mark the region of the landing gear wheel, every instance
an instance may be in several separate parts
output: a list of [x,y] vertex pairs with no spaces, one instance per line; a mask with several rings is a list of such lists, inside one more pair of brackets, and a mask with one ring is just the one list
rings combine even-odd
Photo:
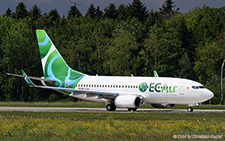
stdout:
[[193,112],[193,108],[192,107],[188,107],[187,110],[189,112]]
[[136,108],[128,108],[128,111],[136,111],[138,109]]
[[106,108],[108,112],[109,111],[115,111],[116,110],[116,106],[113,104],[107,104]]

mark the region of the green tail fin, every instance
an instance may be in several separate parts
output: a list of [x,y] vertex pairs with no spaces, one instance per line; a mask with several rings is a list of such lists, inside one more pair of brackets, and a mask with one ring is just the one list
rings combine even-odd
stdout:
[[62,87],[67,87],[74,88],[77,83],[86,75],[78,71],[71,69],[66,63],[47,34],[44,30],[36,30],[37,37],[39,48],[41,59],[42,66],[45,79],[50,79],[56,81],[55,86]]

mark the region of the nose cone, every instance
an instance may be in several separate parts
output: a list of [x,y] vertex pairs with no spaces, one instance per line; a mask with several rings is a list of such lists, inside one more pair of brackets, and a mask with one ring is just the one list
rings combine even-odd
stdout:
[[203,96],[205,100],[208,100],[212,98],[213,97],[214,97],[213,91],[212,93],[210,90],[206,89],[206,91],[204,91]]

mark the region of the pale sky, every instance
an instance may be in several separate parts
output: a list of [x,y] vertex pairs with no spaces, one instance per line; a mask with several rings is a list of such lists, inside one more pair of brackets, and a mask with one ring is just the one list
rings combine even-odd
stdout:
[[[66,17],[70,8],[73,4],[67,0],[0,0],[0,15],[6,14],[5,13],[8,7],[15,13],[15,9],[19,2],[23,2],[27,7],[27,10],[30,10],[35,3],[40,9],[41,9],[42,13],[47,13],[51,10],[56,8],[61,16],[64,14]],[[225,6],[225,0],[174,0],[175,2],[176,7],[174,8],[180,8],[181,13],[185,13],[187,12],[193,8],[198,6],[201,7],[205,4],[206,5],[210,7],[215,7],[219,8],[223,6]],[[110,3],[114,3],[117,7],[121,4],[127,5],[129,3],[131,4],[133,0],[72,0],[77,3],[78,3],[77,7],[83,15],[85,14],[90,4],[94,4],[95,7],[99,6],[102,11],[105,7],[109,6]],[[155,10],[154,11],[159,9],[161,7],[164,0],[141,0],[147,7],[150,12],[151,9]]]

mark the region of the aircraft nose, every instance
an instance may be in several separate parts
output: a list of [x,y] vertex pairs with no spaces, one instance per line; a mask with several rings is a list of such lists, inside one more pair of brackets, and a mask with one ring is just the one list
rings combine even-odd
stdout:
[[204,92],[204,97],[208,100],[212,98],[213,96],[214,98],[214,93],[207,89],[205,93]]

